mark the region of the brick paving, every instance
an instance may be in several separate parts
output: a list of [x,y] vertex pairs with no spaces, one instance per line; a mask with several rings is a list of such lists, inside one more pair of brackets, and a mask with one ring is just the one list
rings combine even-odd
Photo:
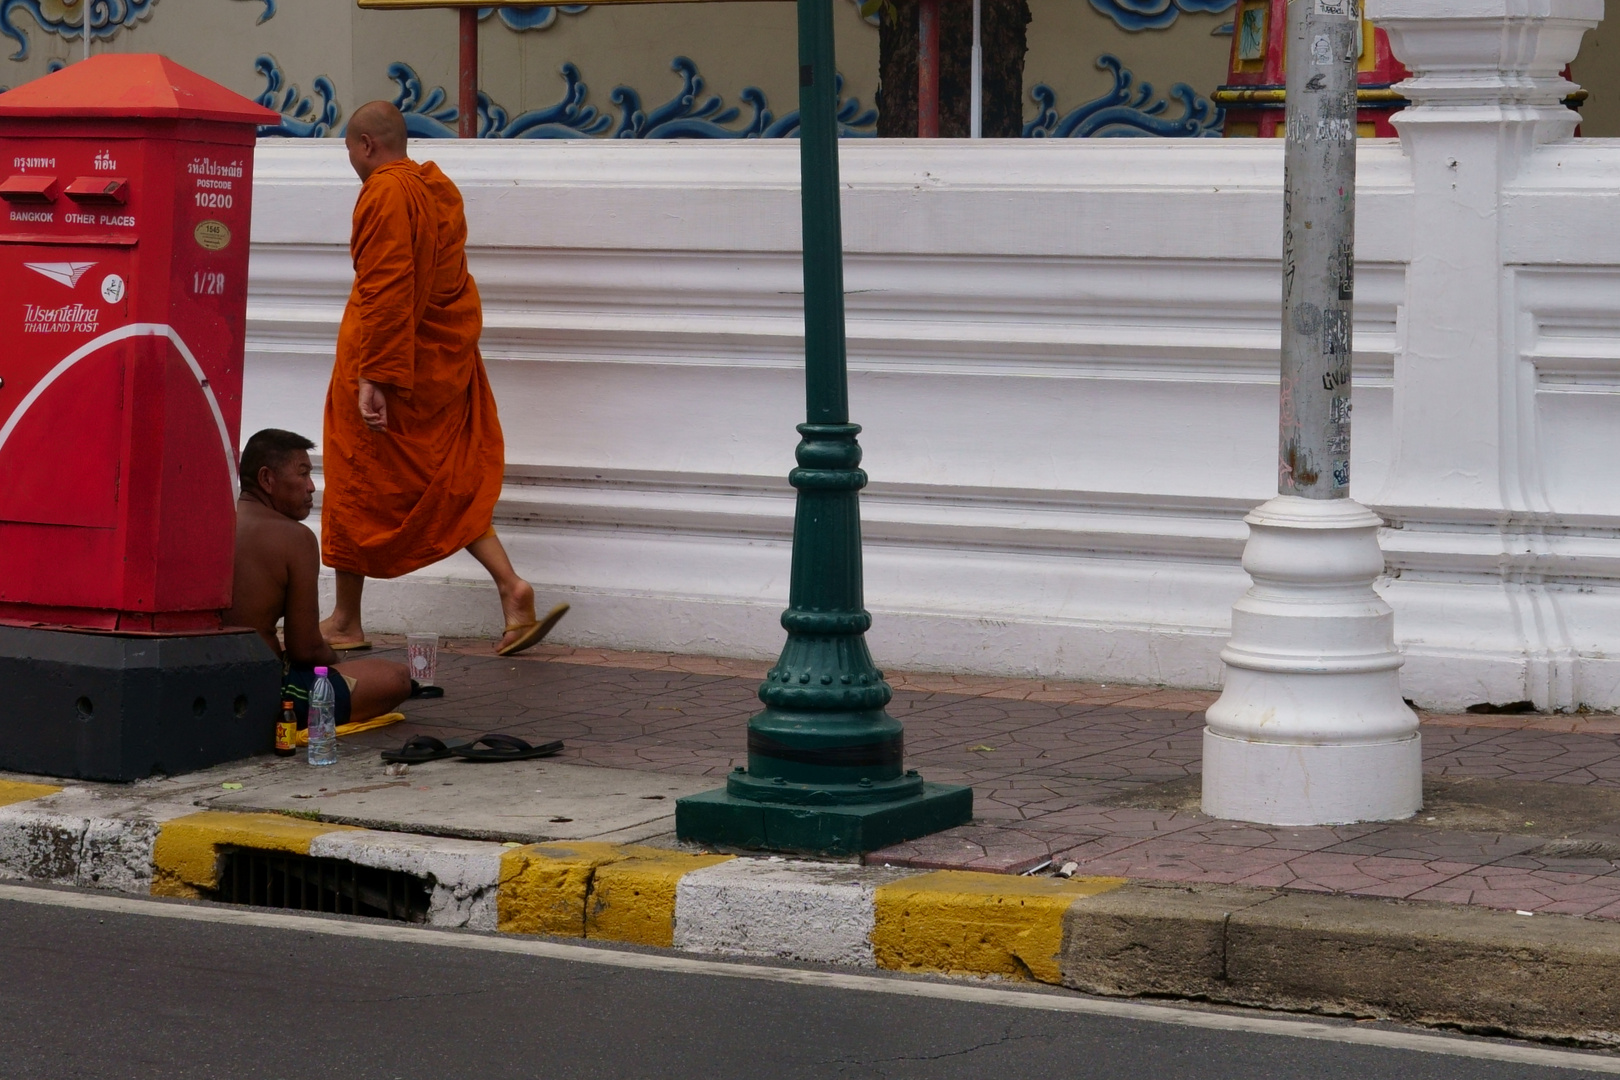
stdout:
[[[934,674],[888,673],[896,694],[889,711],[906,724],[907,763],[931,780],[972,785],[976,819],[966,826],[871,854],[868,863],[1020,873],[1047,861],[1079,863],[1080,872],[1188,882],[1212,882],[1475,904],[1515,910],[1620,918],[1620,717],[1612,715],[1422,716],[1426,778],[1450,791],[1484,790],[1529,793],[1528,806],[1575,799],[1576,809],[1557,821],[1515,820],[1439,820],[1426,812],[1409,822],[1309,828],[1266,827],[1211,819],[1196,811],[1203,709],[1216,698],[1213,692]],[[352,738],[363,745],[385,747],[420,732],[443,738],[499,731],[531,740],[565,739],[564,759],[576,763],[720,777],[746,761],[746,721],[759,707],[755,694],[768,662],[541,646],[519,658],[497,659],[486,642],[450,642],[441,648],[439,679],[447,698],[406,703],[407,722]],[[400,656],[397,642],[382,638],[377,655]]]

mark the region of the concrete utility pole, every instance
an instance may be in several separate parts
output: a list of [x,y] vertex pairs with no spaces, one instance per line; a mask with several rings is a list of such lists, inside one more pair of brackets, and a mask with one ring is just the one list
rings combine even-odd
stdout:
[[1278,492],[1315,499],[1348,498],[1349,473],[1356,115],[1357,0],[1296,0],[1290,3],[1284,194],[1283,304]]
[[1403,660],[1394,644],[1392,611],[1371,588],[1383,569],[1376,515],[1349,498],[1357,62],[1361,41],[1359,0],[1291,0],[1288,13],[1278,497],[1251,512],[1244,564],[1254,586],[1234,608],[1232,638],[1221,656],[1228,668],[1222,697],[1207,712],[1204,746],[1203,809],[1213,816],[1280,824],[1320,824],[1407,817],[1421,807],[1421,758],[1416,716],[1402,701],[1397,674]]

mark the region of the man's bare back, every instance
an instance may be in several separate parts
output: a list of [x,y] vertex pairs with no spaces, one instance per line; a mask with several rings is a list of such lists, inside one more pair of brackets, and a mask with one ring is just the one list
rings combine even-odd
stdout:
[[238,501],[232,610],[227,615],[228,624],[252,627],[283,661],[288,673],[282,692],[301,705],[308,699],[304,686],[315,666],[326,666],[344,677],[338,692],[340,713],[347,704],[348,714],[343,720],[365,720],[391,711],[411,693],[411,681],[405,665],[377,658],[337,663],[337,654],[321,636],[318,603],[319,541],[302,520],[312,511],[314,484],[307,450],[312,444],[301,436],[271,429],[253,435],[242,455],[242,492]]
[[[233,625],[253,627],[277,654],[294,664],[335,665],[338,657],[320,636],[317,585],[319,566],[318,537],[308,527],[246,494],[238,501],[233,605],[227,620]],[[286,647],[276,634],[277,623],[285,621]]]

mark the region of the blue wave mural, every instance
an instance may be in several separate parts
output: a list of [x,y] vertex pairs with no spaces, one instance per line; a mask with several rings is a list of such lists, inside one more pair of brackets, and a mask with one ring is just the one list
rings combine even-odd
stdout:
[[[26,59],[29,54],[30,43],[25,30],[17,25],[17,17],[27,14],[41,30],[68,40],[83,40],[83,27],[81,9],[77,7],[60,17],[54,17],[43,10],[42,0],[0,0],[0,34],[17,43],[17,51],[9,57],[14,60]],[[122,29],[131,27],[151,17],[157,0],[82,0],[89,4],[92,40],[111,39]],[[262,3],[264,9],[256,22],[261,24],[275,15],[277,0],[248,0]]]
[[[575,138],[601,135],[612,126],[612,120],[584,102],[588,91],[575,64],[566,63],[562,69],[565,86],[564,97],[556,104],[512,117],[486,94],[479,93],[478,138]],[[410,65],[397,61],[388,67],[388,77],[399,87],[393,101],[405,117],[409,133],[416,138],[455,138],[459,111],[441,86],[425,92],[420,77]]]
[[1089,0],[1094,9],[1113,20],[1122,30],[1135,31],[1164,29],[1174,24],[1182,13],[1220,13],[1233,9],[1237,0]]
[[[738,96],[743,106],[728,106],[721,96],[707,93],[704,79],[691,59],[676,56],[670,67],[681,79],[680,89],[662,103],[648,108],[637,90],[621,85],[609,94],[617,118],[586,102],[590,93],[576,64],[563,64],[564,95],[554,104],[513,115],[484,93],[479,94],[478,137],[505,139],[613,138],[628,139],[733,139],[798,137],[798,110],[776,117],[759,87],[746,87]],[[1025,138],[1138,137],[1173,138],[1220,137],[1224,112],[1185,84],[1174,84],[1166,98],[1155,98],[1153,84],[1140,83],[1116,56],[1103,53],[1095,64],[1112,75],[1113,85],[1106,93],[1065,113],[1058,111],[1056,91],[1042,83],[1030,91],[1039,111],[1021,130]],[[312,81],[313,95],[305,95],[287,79],[273,56],[261,55],[254,63],[266,86],[255,100],[281,114],[282,122],[259,129],[265,136],[316,137],[341,134],[336,88],[324,74]],[[411,136],[417,138],[456,138],[458,111],[443,87],[427,88],[411,64],[390,63],[386,73],[397,89],[392,101],[403,113]],[[840,75],[838,120],[841,137],[875,136],[878,111],[843,95]],[[1180,104],[1180,115],[1167,115],[1172,102]]]
[[[66,65],[66,61],[59,59],[53,59],[47,62],[46,75],[63,69]],[[0,85],[0,94],[8,91],[12,87],[5,85]]]
[[500,22],[516,32],[547,30],[556,23],[559,14],[578,15],[590,9],[588,4],[555,4],[532,7],[484,7],[479,9],[478,16],[481,21],[497,15]]
[[[531,7],[480,7],[478,14],[479,20],[486,20],[494,16],[509,29],[520,32],[546,30],[557,24],[559,14],[578,15],[589,10],[590,5],[561,3]],[[879,16],[874,13],[862,17],[866,22],[875,27],[879,25]],[[864,0],[851,0],[858,8]],[[275,0],[265,0],[271,4]]]
[[334,83],[325,75],[317,77],[312,84],[318,101],[307,96],[302,96],[295,85],[288,84],[276,60],[270,55],[262,55],[255,59],[255,69],[266,81],[266,88],[253,100],[281,114],[283,118],[279,124],[259,126],[258,133],[261,137],[275,136],[298,137],[325,137],[336,130],[340,112]]
[[1153,84],[1144,82],[1133,88],[1134,76],[1115,55],[1101,54],[1095,64],[1111,73],[1114,85],[1108,92],[1060,116],[1056,106],[1056,93],[1046,84],[1037,84],[1030,92],[1040,111],[1023,126],[1024,138],[1143,137],[1177,138],[1220,137],[1225,112],[1181,82],[1173,85],[1168,96],[1181,104],[1182,116],[1167,117],[1168,99],[1153,100]]
[[[693,60],[676,56],[670,67],[681,79],[681,88],[664,103],[648,108],[637,90],[622,85],[608,95],[619,113],[618,121],[585,102],[589,92],[576,65],[567,62],[561,70],[565,85],[563,98],[553,105],[512,116],[481,91],[479,98],[478,138],[518,138],[527,139],[605,137],[628,139],[717,138],[796,138],[800,122],[797,110],[776,118],[770,109],[764,92],[754,86],[743,89],[738,98],[751,110],[748,119],[736,127],[743,110],[726,104],[719,95],[705,95],[705,83]],[[389,66],[388,76],[399,87],[393,101],[404,115],[411,135],[420,138],[455,138],[458,110],[441,86],[426,91],[418,74],[410,65],[398,61]],[[838,115],[840,134],[845,137],[869,137],[876,134],[877,111],[840,95]]]

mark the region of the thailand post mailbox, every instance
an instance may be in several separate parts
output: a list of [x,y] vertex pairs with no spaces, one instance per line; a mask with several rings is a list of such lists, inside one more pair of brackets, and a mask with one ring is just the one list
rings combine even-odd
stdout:
[[194,768],[266,749],[273,729],[280,666],[256,635],[221,625],[230,600],[255,127],[276,114],[160,56],[108,54],[92,58],[0,95],[0,768],[121,780]]

